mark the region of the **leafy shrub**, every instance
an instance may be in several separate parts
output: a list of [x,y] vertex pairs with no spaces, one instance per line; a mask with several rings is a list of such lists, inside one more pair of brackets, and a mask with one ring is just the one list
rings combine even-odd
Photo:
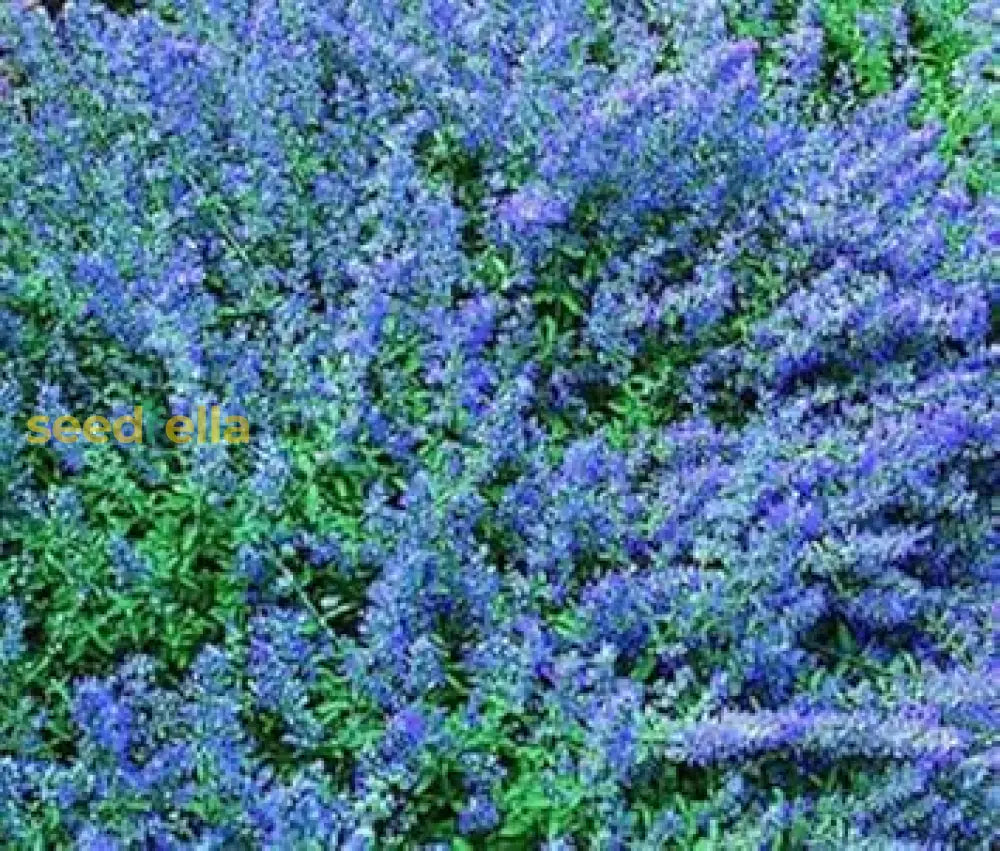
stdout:
[[[804,12],[766,44],[733,34],[732,9],[721,4],[547,3],[323,3],[314,0],[164,4],[125,18],[83,1],[56,23],[5,7],[0,32],[15,74],[0,104],[1,451],[0,834],[11,847],[568,848],[944,845],[985,848],[995,832],[998,695],[993,649],[998,546],[989,506],[997,485],[995,201],[939,158],[942,127],[920,124],[916,86],[885,79],[865,99],[817,100],[826,71],[822,20]],[[151,424],[144,444],[27,446],[22,425],[32,413],[122,412],[141,403]],[[215,403],[251,421],[251,444],[177,447],[154,437],[168,416]]]

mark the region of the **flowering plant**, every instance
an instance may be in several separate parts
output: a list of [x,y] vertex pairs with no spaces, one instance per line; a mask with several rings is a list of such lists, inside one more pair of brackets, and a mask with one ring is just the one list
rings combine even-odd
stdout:
[[[1000,685],[995,657],[999,541],[989,501],[998,488],[996,196],[941,154],[942,137],[904,64],[870,92],[831,67],[823,8],[808,2],[790,20],[762,3],[593,0],[337,0],[164,0],[128,16],[79,0],[54,19],[4,5],[0,25],[5,78],[0,107],[0,836],[10,848],[337,848],[988,847],[996,827]],[[23,425],[32,412],[131,411],[136,404],[158,423],[217,406],[253,424],[253,440],[192,445],[27,443]],[[991,82],[970,53],[966,96],[988,98]],[[964,147],[978,164],[982,139]]]

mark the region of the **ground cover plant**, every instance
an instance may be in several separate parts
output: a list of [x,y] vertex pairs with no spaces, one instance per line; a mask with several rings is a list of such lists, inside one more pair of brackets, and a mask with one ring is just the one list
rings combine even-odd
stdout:
[[[0,844],[9,848],[328,849],[990,848],[1000,827],[998,609],[997,216],[991,106],[996,103],[987,8],[963,3],[768,2],[176,0],[114,11],[84,0],[57,15],[0,8]],[[127,416],[139,406],[146,420],[142,442],[26,441],[30,416]],[[249,443],[168,441],[163,423],[216,404],[251,423]]]

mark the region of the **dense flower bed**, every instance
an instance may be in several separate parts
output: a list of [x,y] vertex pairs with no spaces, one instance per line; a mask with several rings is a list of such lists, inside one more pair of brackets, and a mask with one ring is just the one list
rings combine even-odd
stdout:
[[[220,0],[172,3],[122,17],[83,0],[59,17],[0,9],[0,617],[0,841],[10,848],[528,848],[989,847],[1000,808],[1000,666],[996,663],[998,535],[989,500],[998,489],[997,212],[986,131],[924,122],[938,108],[921,97],[905,27],[912,4],[859,19],[897,46],[892,63],[852,74],[831,61],[830,5],[800,4],[792,17],[761,2]],[[33,414],[120,415],[141,406],[150,424],[142,444],[27,443],[24,424]],[[161,438],[166,418],[216,404],[251,423],[250,443],[177,446]],[[996,94],[983,50],[954,57],[954,97],[979,108]],[[985,44],[976,9],[962,7],[969,44]]]

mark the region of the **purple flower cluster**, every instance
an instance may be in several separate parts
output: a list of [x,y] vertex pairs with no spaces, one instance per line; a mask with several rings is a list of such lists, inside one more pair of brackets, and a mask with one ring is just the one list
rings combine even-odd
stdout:
[[[105,657],[66,657],[67,682],[0,696],[0,843],[6,847],[350,849],[460,847],[634,848],[687,847],[987,847],[996,835],[1000,694],[996,656],[1000,543],[992,500],[999,490],[997,200],[970,194],[936,155],[937,130],[913,122],[914,86],[829,115],[807,96],[819,70],[816,22],[806,13],[778,47],[768,87],[759,80],[760,44],[730,34],[724,3],[221,0],[167,4],[123,18],[80,0],[57,22],[7,6],[0,10],[0,63],[13,62],[18,82],[0,90],[0,674],[28,678],[35,658],[63,656],[36,627],[63,597],[30,597],[25,531],[52,528],[42,507],[59,498],[67,535],[96,535],[120,592],[183,638],[192,612],[230,608],[204,628],[187,664],[168,664],[128,632]],[[252,423],[251,443],[184,456],[171,446],[30,448],[20,440],[19,418],[143,400],[173,414],[181,404],[221,404]],[[110,469],[127,499],[149,499],[128,528],[93,493]],[[95,586],[87,603],[110,629],[126,616]],[[194,492],[199,508],[175,521],[170,500]]]

